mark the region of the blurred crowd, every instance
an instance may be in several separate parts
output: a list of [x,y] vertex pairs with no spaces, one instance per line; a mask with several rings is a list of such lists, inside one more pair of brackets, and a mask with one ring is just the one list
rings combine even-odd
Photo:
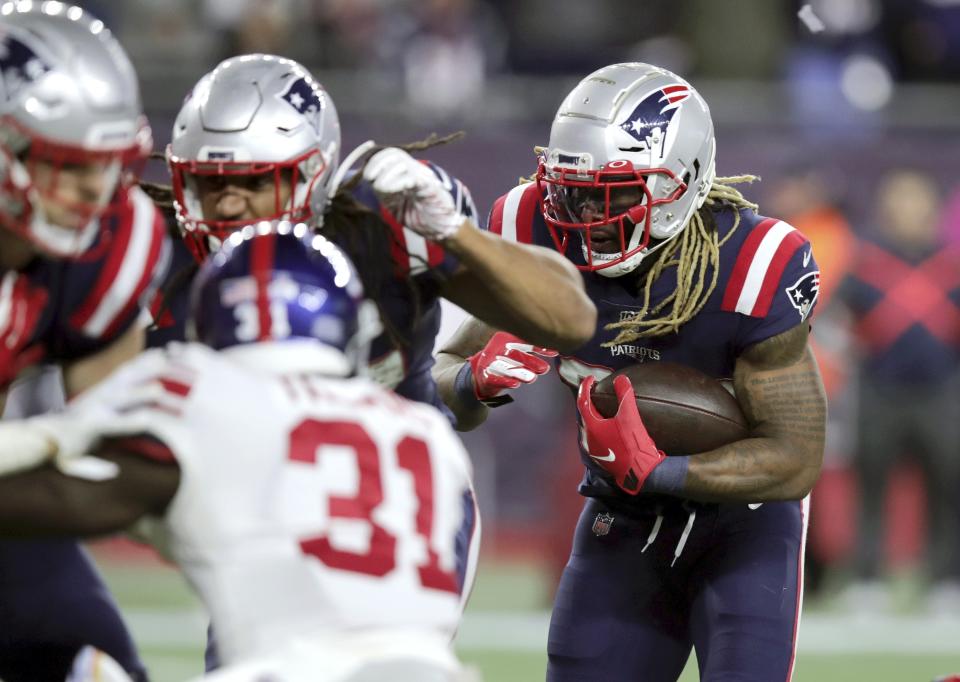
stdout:
[[[501,74],[581,74],[606,63],[629,60],[648,61],[695,78],[785,80],[797,118],[810,124],[823,114],[841,118],[882,109],[889,101],[894,81],[950,81],[960,74],[960,3],[952,0],[742,0],[720,3],[709,0],[679,0],[637,3],[623,0],[527,0],[521,3],[498,0],[134,0],[122,3],[93,0],[84,4],[117,29],[136,61],[193,67],[202,72],[227,55],[250,52],[281,52],[317,71],[329,69],[375,69],[380,77],[398,83],[419,111],[442,117],[465,115],[484,98],[486,80]],[[744,27],[751,27],[751,40],[742,40]]]
[[[909,83],[950,84],[960,76],[960,0],[768,0],[637,2],[618,0],[421,0],[132,0],[122,3],[97,0],[83,3],[117,29],[147,83],[184,69],[188,81],[227,55],[258,51],[284,54],[324,73],[383,79],[428,121],[461,122],[483,118],[483,109],[497,105],[488,84],[498,76],[577,78],[604,63],[634,59],[661,64],[707,86],[707,98],[721,112],[729,94],[739,118],[717,116],[718,126],[734,130],[717,153],[721,172],[763,171],[764,181],[749,191],[764,213],[787,220],[811,237],[823,274],[814,337],[831,404],[827,462],[814,496],[808,551],[810,588],[842,586],[852,605],[881,605],[891,594],[884,580],[904,569],[919,577],[933,607],[960,613],[960,192],[954,148],[960,140],[960,122],[942,129],[908,125],[928,104],[919,99],[904,110],[897,128],[881,127],[879,116]],[[475,459],[492,547],[546,549],[562,565],[579,504],[575,491],[579,471],[570,401],[561,385],[542,382],[518,399],[518,408],[492,417],[493,425],[465,437]],[[546,140],[547,118],[534,127],[505,130],[438,154],[438,160],[472,186],[482,213],[505,181],[533,171],[529,148]],[[763,129],[745,130],[750,108],[775,106],[743,95],[746,82],[776,83],[786,104]],[[569,461],[567,475],[545,477],[547,461]],[[361,126],[345,121],[345,137],[358,137]],[[535,81],[529,80],[517,107],[533,96]],[[550,88],[548,107],[553,108],[563,88]],[[394,101],[377,113],[388,126]],[[342,112],[350,100],[333,89]],[[742,40],[743,26],[753,27],[751,40]]]

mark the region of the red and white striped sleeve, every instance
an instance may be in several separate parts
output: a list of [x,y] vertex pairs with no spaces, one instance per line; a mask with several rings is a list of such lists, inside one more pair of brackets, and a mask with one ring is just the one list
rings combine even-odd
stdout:
[[539,206],[539,189],[536,183],[523,183],[515,187],[495,201],[488,220],[487,230],[509,241],[531,244],[533,236],[533,222],[534,216]]
[[120,335],[136,321],[141,312],[141,306],[159,282],[170,256],[170,248],[163,216],[150,198],[139,188],[134,187],[126,191],[116,214],[104,219],[110,232],[110,240],[100,263],[99,273],[93,284],[69,318],[71,329],[90,339],[110,340]]
[[402,225],[385,207],[381,206],[380,213],[383,219],[391,229],[393,234],[390,247],[395,273],[399,276],[416,275],[439,267],[444,264],[448,257],[442,246],[426,239],[412,230]]
[[738,253],[724,291],[721,306],[722,310],[741,314],[750,319],[740,329],[738,345],[743,348],[786,331],[808,320],[818,302],[820,277],[819,268],[813,256],[811,244],[804,235],[786,222],[768,218],[760,222],[745,239]]
[[721,309],[754,317],[765,317],[769,311],[780,282],[792,257],[809,243],[805,236],[786,222],[768,218],[757,225],[744,242],[736,259],[724,293]]

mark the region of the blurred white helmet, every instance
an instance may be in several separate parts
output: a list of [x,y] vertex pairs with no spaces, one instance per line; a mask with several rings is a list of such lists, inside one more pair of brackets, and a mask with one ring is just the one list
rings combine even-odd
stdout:
[[[271,55],[255,54],[226,59],[197,83],[177,115],[167,155],[171,170],[178,219],[188,244],[201,259],[209,250],[211,236],[218,245],[232,232],[251,222],[249,218],[238,220],[204,219],[197,182],[227,184],[230,176],[262,175],[264,183],[273,183],[275,204],[273,213],[256,219],[319,222],[331,197],[332,182],[338,166],[341,140],[339,120],[332,99],[306,69],[295,61]],[[293,191],[289,199],[283,202],[280,186],[283,179],[289,181]]]
[[690,84],[667,70],[643,63],[623,63],[605,67],[585,77],[563,101],[552,123],[549,145],[543,152],[536,179],[542,188],[541,210],[558,249],[573,259],[579,268],[613,278],[635,270],[643,258],[679,234],[706,199],[715,175],[715,137],[708,106]]
[[[152,148],[151,131],[143,115],[136,75],[127,55],[103,23],[73,5],[51,2],[8,2],[0,5],[0,145],[5,153],[2,164],[3,182],[10,180],[20,186],[27,201],[11,200],[9,190],[0,197],[0,225],[34,241],[40,248],[54,256],[79,256],[92,244],[99,228],[99,221],[121,181],[131,183]],[[80,173],[85,190],[78,193],[70,185]]]

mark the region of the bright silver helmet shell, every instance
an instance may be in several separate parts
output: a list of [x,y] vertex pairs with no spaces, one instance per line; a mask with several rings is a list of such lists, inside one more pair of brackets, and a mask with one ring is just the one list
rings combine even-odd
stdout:
[[567,254],[570,248],[582,248],[584,263],[577,266],[612,278],[633,271],[645,257],[681,232],[707,197],[715,175],[715,136],[708,106],[690,84],[665,69],[642,63],[625,63],[606,66],[583,79],[563,101],[552,124],[549,145],[542,153],[537,178],[543,190],[541,209],[558,249]]
[[[120,182],[132,182],[152,147],[152,135],[142,110],[136,74],[125,52],[103,23],[76,6],[50,1],[46,2],[8,2],[0,5],[0,142],[7,154],[6,162],[18,176],[29,178],[24,191],[33,198],[30,202],[0,203],[0,220],[3,226],[27,237],[52,256],[80,256],[96,238],[100,220]],[[96,177],[96,182],[84,181],[85,192],[70,191],[70,178],[78,166]]]
[[[200,80],[185,101],[175,121],[171,143],[167,150],[180,225],[189,246],[201,258],[231,233],[251,221],[248,217],[240,220],[217,220],[204,218],[197,180],[221,175],[219,182],[226,187],[230,176],[264,175],[273,184],[275,204],[272,215],[255,215],[256,219],[320,222],[331,195],[331,183],[338,166],[341,141],[339,119],[332,99],[304,67],[292,60],[271,55],[253,54],[227,59]],[[287,202],[281,199],[281,180],[288,179],[293,190]]]

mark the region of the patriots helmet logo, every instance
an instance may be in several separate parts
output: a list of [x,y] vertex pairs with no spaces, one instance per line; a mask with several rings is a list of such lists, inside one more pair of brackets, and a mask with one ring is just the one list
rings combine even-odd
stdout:
[[634,138],[645,145],[655,129],[659,128],[662,136],[666,133],[667,128],[681,104],[689,98],[691,93],[689,86],[678,84],[657,89],[645,97],[619,126]]
[[5,33],[0,36],[0,101],[12,101],[26,87],[35,82],[52,69],[51,64],[39,55],[37,51],[26,42],[11,33]]
[[786,288],[785,291],[789,299],[791,304],[798,312],[802,321],[807,319],[819,295],[820,285],[820,271],[804,273],[792,286]]
[[286,90],[279,96],[305,118],[318,135],[320,131],[320,125],[323,106],[321,95],[321,91],[317,85],[306,77],[300,77],[290,83]]

